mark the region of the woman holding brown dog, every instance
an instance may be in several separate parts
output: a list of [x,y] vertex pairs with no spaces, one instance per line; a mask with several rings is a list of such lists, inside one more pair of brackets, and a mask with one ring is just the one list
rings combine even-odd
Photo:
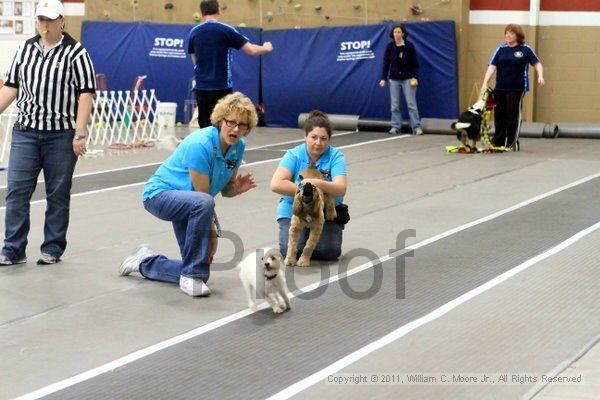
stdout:
[[[316,110],[310,113],[305,123],[305,142],[286,152],[271,180],[270,187],[272,191],[283,196],[280,200],[277,210],[277,219],[279,226],[279,245],[282,255],[286,256],[293,200],[300,181],[299,173],[312,163],[324,176],[326,180],[314,179],[303,179],[304,184],[309,182],[326,193],[334,197],[338,212],[338,219],[325,222],[320,239],[313,253],[312,259],[329,260],[335,260],[341,255],[342,233],[345,221],[339,206],[342,202],[347,189],[347,179],[346,164],[343,153],[330,145],[333,128],[329,118],[323,112]],[[298,251],[301,252],[307,241],[309,232],[306,228],[300,237]]]

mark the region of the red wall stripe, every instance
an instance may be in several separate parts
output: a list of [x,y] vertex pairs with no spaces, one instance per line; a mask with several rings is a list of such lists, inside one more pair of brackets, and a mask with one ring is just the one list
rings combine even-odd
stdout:
[[[600,0],[540,0],[540,9],[543,11],[579,11],[583,12],[588,11],[600,12]],[[506,11],[529,11],[530,7],[530,0],[471,0],[470,5],[470,10],[485,10],[489,11],[493,10]]]
[[600,11],[600,0],[541,0],[540,8],[544,11]]
[[470,10],[509,10],[528,11],[530,8],[530,0],[471,0],[470,5]]

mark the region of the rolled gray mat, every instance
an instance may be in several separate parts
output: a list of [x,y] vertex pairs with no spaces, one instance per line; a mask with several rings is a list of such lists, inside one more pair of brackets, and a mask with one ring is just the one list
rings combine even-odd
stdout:
[[[591,138],[600,139],[600,124],[560,123],[524,122],[521,126],[520,136],[528,138],[555,138],[559,137],[580,138]],[[370,118],[361,118],[357,115],[330,114],[329,117],[335,128],[339,130],[368,131],[387,131],[391,128],[391,124],[389,120]],[[457,120],[455,119],[421,118],[421,124],[425,134],[442,134],[453,135],[457,133],[450,128],[451,124]],[[298,118],[298,126],[302,129],[309,113],[301,113]],[[405,121],[402,127],[402,132],[410,132],[408,125]],[[492,121],[490,124],[490,136],[494,134],[494,125]]]
[[457,131],[455,131],[450,128],[452,123],[458,120],[454,119],[450,119],[428,118],[422,118],[421,121],[422,128],[425,134],[451,134],[455,135]]
[[[558,128],[556,124],[537,123],[525,122],[521,124],[520,136],[530,138],[556,138],[558,133]],[[421,121],[425,134],[456,134],[456,132],[450,128],[451,124],[457,120],[449,119],[423,118]],[[491,121],[489,133],[493,137],[494,129],[494,125]]]
[[[359,116],[357,115],[327,114],[333,125],[336,130],[350,130],[354,131],[358,130],[358,124]],[[298,118],[298,127],[303,130],[305,122],[308,117],[308,113],[301,113]]]
[[548,123],[544,128],[544,132],[543,134],[544,138],[557,138],[559,134],[559,128],[557,124],[552,123]]
[[[358,119],[358,131],[377,132],[388,132],[391,128],[391,121],[388,119],[362,118]],[[405,121],[402,124],[401,128],[401,132],[411,133],[412,131],[409,123]]]
[[562,123],[557,123],[558,127],[558,136],[561,138],[587,138],[600,139],[600,124],[584,123],[567,123],[569,122]]
[[544,129],[547,123],[537,122],[522,122],[521,127],[519,134],[520,137],[533,138],[544,138]]
[[391,121],[388,119],[372,119],[374,118],[368,119],[360,118],[357,125],[358,131],[382,132],[389,131],[391,128]]

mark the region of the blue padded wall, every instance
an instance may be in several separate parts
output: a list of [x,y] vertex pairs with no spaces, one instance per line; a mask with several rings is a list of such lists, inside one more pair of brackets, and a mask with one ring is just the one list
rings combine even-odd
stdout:
[[[378,85],[381,74],[383,53],[386,45],[390,40],[389,34],[392,24],[380,25],[263,31],[262,40],[274,42],[275,51],[262,58],[262,87],[268,126],[296,127],[299,114],[317,108],[329,113],[344,114],[357,114],[363,117],[386,118],[390,117],[389,87],[382,88]],[[458,115],[458,86],[454,21],[437,21],[433,22],[406,23],[409,39],[416,46],[420,64],[420,77],[417,98],[421,117],[454,118]]]
[[[174,102],[178,103],[177,121],[183,121],[184,100],[190,98],[190,83],[193,76],[193,65],[187,51],[187,37],[193,25],[106,22],[84,21],[82,28],[82,42],[90,54],[97,73],[106,73],[108,90],[130,90],[137,75],[148,75],[144,85],[148,89],[155,89],[158,100],[165,102]],[[260,99],[260,57],[251,57],[240,51],[233,51],[233,65],[232,70],[234,89],[241,91],[247,95],[257,104]],[[252,43],[260,43],[261,28],[237,28],[240,32],[249,38]]]
[[[383,52],[390,39],[389,34],[392,24],[263,31],[258,28],[237,28],[254,43],[272,41],[276,50],[261,57],[251,57],[239,51],[233,51],[233,88],[246,94],[256,103],[263,101],[266,109],[266,121],[269,126],[296,127],[298,114],[317,108],[329,113],[346,114],[357,114],[363,117],[386,118],[390,116],[388,87],[382,88],[378,85],[381,73]],[[110,90],[129,90],[136,75],[148,75],[145,86],[156,89],[159,100],[179,103],[177,121],[183,120],[183,101],[189,97],[190,81],[193,76],[193,68],[190,57],[186,54],[188,34],[193,25],[137,23],[92,22],[88,21],[83,24],[82,41],[92,56],[97,72],[105,72]],[[420,64],[420,79],[417,98],[422,117],[455,118],[458,114],[458,88],[455,29],[453,21],[406,23],[410,41],[417,47]]]

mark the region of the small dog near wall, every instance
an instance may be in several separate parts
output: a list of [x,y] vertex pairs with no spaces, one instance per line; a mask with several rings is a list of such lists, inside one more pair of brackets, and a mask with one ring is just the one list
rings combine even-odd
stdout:
[[256,302],[258,295],[263,295],[271,307],[274,313],[281,313],[292,308],[288,294],[288,290],[285,278],[285,273],[282,261],[282,256],[278,249],[266,248],[264,249],[258,249],[247,256],[239,263],[240,271],[240,278],[247,295],[248,301],[248,307],[253,310],[257,309]]
[[[315,248],[320,238],[325,220],[334,220],[337,216],[333,197],[327,194],[309,182],[305,184],[301,182],[294,197],[290,227],[287,254],[285,260],[285,266],[291,266],[296,265],[300,267],[306,267],[310,266],[310,259]],[[300,172],[299,178],[301,181],[308,178],[325,180],[323,176],[311,163],[308,168]],[[309,228],[310,231],[308,239],[299,260],[296,260],[298,241],[303,228]]]

